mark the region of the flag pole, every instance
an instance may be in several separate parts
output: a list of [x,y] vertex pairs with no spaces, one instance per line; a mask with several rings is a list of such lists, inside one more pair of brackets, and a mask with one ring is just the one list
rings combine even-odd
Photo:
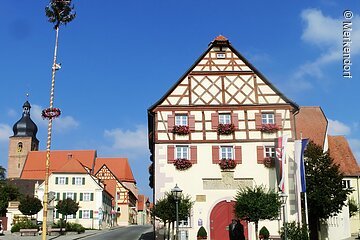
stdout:
[[304,192],[305,207],[305,218],[307,227],[307,229],[309,224],[308,221],[308,213],[307,198],[307,192]]

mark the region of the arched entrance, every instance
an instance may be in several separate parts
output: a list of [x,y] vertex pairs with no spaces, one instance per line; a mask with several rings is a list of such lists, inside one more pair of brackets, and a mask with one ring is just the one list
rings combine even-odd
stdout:
[[[229,240],[229,237],[228,226],[231,222],[231,220],[235,218],[234,212],[234,208],[235,202],[233,201],[228,202],[225,200],[216,204],[215,206],[212,210],[210,216],[210,240]],[[248,239],[248,225],[246,221],[241,221],[241,223],[244,227],[244,231],[246,239]]]

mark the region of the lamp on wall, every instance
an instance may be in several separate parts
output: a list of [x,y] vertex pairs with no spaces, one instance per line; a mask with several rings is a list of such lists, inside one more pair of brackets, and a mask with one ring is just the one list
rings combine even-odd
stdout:
[[178,187],[177,183],[176,185],[171,191],[172,194],[176,203],[176,240],[180,239],[179,238],[179,212],[178,207],[179,201],[181,198],[182,190]]

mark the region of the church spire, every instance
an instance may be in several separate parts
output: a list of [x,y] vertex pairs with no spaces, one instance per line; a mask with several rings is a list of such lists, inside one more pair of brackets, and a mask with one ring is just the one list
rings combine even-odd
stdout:
[[31,137],[35,140],[37,141],[36,136],[38,130],[37,126],[32,120],[30,117],[30,112],[31,106],[28,100],[26,100],[26,101],[23,105],[23,111],[21,119],[16,122],[13,127],[13,131],[14,133],[13,137]]

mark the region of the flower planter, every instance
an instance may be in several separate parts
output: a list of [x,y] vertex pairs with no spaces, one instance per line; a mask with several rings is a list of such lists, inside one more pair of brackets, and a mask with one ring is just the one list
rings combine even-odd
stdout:
[[176,168],[176,169],[181,171],[186,170],[192,166],[192,164],[190,160],[184,159],[177,159],[176,161],[175,159],[174,165]]
[[235,129],[234,125],[230,123],[231,124],[219,124],[217,130],[218,135],[228,135],[232,134],[235,130]]
[[261,128],[259,128],[260,131],[266,133],[274,133],[278,131],[279,129],[280,131],[280,127],[275,124],[263,124],[262,123]]
[[219,161],[219,165],[221,169],[226,171],[227,170],[231,170],[235,168],[236,167],[236,163],[235,160],[231,159],[223,159]]
[[266,157],[264,160],[264,166],[268,168],[272,168],[275,167],[275,158],[270,157]]
[[190,132],[189,126],[179,125],[175,125],[177,126],[174,126],[171,132],[175,134],[182,135],[188,135]]

